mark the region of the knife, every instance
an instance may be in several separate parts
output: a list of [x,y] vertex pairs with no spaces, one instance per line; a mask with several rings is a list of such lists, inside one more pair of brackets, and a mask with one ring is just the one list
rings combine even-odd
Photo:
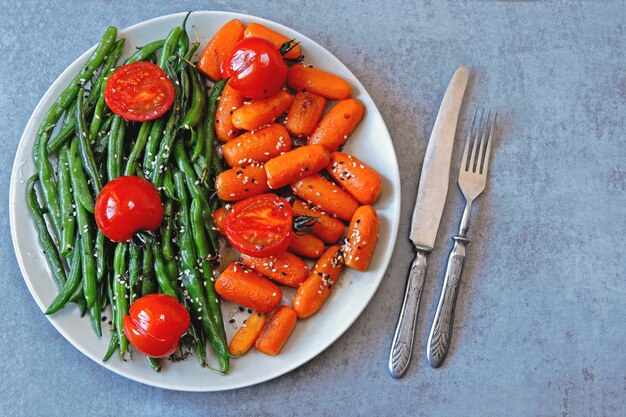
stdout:
[[420,177],[417,197],[412,220],[411,231],[409,236],[416,249],[416,254],[410,269],[402,307],[393,340],[388,365],[392,377],[401,378],[408,368],[412,353],[416,321],[422,289],[427,270],[427,256],[433,249],[449,186],[452,150],[459,113],[468,81],[469,69],[462,65],[455,72],[444,95],[427,147]]

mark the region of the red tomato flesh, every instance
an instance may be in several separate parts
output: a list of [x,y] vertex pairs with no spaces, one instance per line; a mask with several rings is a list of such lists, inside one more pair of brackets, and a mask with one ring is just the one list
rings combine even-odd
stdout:
[[117,242],[129,242],[135,233],[141,230],[155,231],[160,226],[163,219],[163,207],[157,190],[150,182],[142,178],[134,176],[123,176],[115,179],[104,186],[96,200],[94,210],[96,222],[103,234],[111,240]]
[[124,315],[124,332],[132,345],[143,354],[153,357],[166,357],[172,354],[177,349],[180,337],[187,332],[190,325],[190,316],[186,308],[173,297],[165,294],[149,294],[138,299],[130,306],[129,315]]
[[104,94],[106,104],[114,113],[128,120],[140,122],[152,120],[158,118],[164,114],[171,108],[174,98],[174,88],[172,83],[161,68],[149,62],[139,62],[131,64],[124,65],[111,74],[106,84]]
[[229,85],[246,97],[255,99],[266,98],[276,94],[285,83],[287,75],[287,66],[281,54],[274,44],[266,39],[251,37],[242,40],[234,46],[231,53],[223,62],[221,66],[221,74],[223,78],[231,78]]
[[225,229],[226,235],[231,244],[245,254],[256,257],[264,257],[276,255],[285,251],[293,239],[292,220],[292,210],[290,204],[284,199],[272,194],[264,194],[243,200],[235,204],[232,209],[226,214]]

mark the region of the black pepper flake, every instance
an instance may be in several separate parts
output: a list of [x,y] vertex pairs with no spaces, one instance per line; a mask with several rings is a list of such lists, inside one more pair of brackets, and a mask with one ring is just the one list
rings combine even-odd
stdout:
[[231,323],[235,323],[235,319],[233,319],[235,318],[231,319],[230,318],[229,323],[233,324]]
[[251,180],[251,184],[252,182],[253,184],[257,182],[256,181],[255,178],[252,178]]
[[252,310],[248,308],[247,310],[249,314],[252,314]]
[[357,224],[360,223],[360,219],[357,219],[356,222]]
[[247,192],[250,190],[248,188],[244,188],[244,191]]
[[314,188],[313,187],[313,186],[309,184],[308,187],[310,189]]
[[239,307],[239,311],[242,312],[244,311],[244,307],[240,306]]
[[108,321],[107,320],[107,316],[103,316],[101,320],[102,320],[102,322]]
[[286,276],[287,275],[286,272],[282,271],[281,274],[282,276]]
[[257,317],[261,317],[261,313],[257,313]]

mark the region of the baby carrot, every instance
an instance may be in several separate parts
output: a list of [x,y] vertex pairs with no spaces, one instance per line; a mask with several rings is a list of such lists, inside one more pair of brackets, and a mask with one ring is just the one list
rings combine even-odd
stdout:
[[322,211],[301,200],[294,200],[292,209],[294,217],[297,216],[312,216],[317,218],[316,222],[308,232],[327,243],[332,244],[336,243],[341,237],[345,231],[345,227],[344,223],[337,219],[329,216]]
[[313,267],[302,284],[297,290],[292,302],[293,307],[299,318],[305,318],[315,314],[329,297],[342,269],[342,263],[341,248],[338,244],[329,247],[322,255]]
[[331,155],[331,161],[327,169],[333,179],[351,194],[356,200],[365,205],[370,205],[374,203],[380,195],[382,187],[380,175],[373,169],[355,157],[341,152],[333,152]]
[[346,99],[338,102],[323,118],[309,137],[307,144],[320,144],[324,146],[332,152],[337,150],[341,147],[356,128],[364,116],[364,107],[357,99]]
[[266,324],[255,342],[255,348],[265,354],[274,356],[278,354],[282,348],[295,327],[298,317],[295,311],[290,307],[283,305],[278,308]]
[[288,112],[285,125],[290,134],[294,136],[305,137],[310,135],[321,118],[324,112],[326,105],[326,100],[325,98],[309,92],[298,92],[295,96]]
[[308,266],[301,258],[289,252],[284,252],[278,255],[262,258],[256,258],[245,254],[241,254],[242,263],[252,269],[278,283],[288,286],[297,288],[304,280],[308,271]]
[[351,220],[342,250],[344,255],[345,265],[359,271],[366,271],[371,260],[378,236],[379,226],[379,219],[374,207],[365,205],[358,208]]
[[242,264],[233,262],[224,270],[214,284],[216,292],[223,298],[227,300],[245,307],[265,313],[274,310],[282,298],[282,292],[279,287],[268,279],[253,271],[251,271]]
[[330,154],[326,148],[320,145],[307,145],[292,150],[281,155],[277,156],[266,162],[265,166],[265,170],[267,177],[267,181],[269,188],[276,189],[295,182],[300,179],[318,172],[329,164],[330,160]]
[[323,242],[318,238],[310,234],[306,233],[304,234],[294,234],[293,239],[288,248],[289,251],[304,258],[315,259],[319,258],[323,252],[325,247]]
[[220,207],[214,211],[212,216],[215,226],[219,232],[221,234],[225,236],[226,235],[225,231],[225,227],[226,211],[224,208]]
[[295,91],[308,91],[326,98],[334,100],[348,99],[351,95],[351,85],[343,79],[335,75],[322,70],[300,64],[291,66],[288,72],[287,81],[289,88]]
[[347,192],[332,182],[328,181],[318,173],[300,180],[292,185],[292,190],[296,195],[320,209],[343,220],[350,220],[360,204]]
[[264,167],[262,165],[252,164],[250,165],[237,167],[224,171],[218,175],[215,181],[215,187],[217,195],[221,200],[228,201],[237,201],[249,197],[261,194],[269,190],[267,183],[267,179]]
[[234,45],[244,37],[244,31],[245,27],[243,23],[237,19],[233,19],[226,23],[213,37],[208,43],[204,49],[197,64],[198,69],[214,81],[221,79],[220,68],[221,63],[225,60]]
[[263,99],[252,100],[250,103],[240,107],[232,115],[232,122],[235,127],[246,130],[254,130],[272,122],[288,110],[293,99],[292,95],[287,90],[282,90],[270,97]]
[[255,131],[247,132],[223,145],[222,152],[225,160],[228,165],[232,167],[248,163],[264,163],[284,152],[288,152],[291,148],[291,141],[288,133],[282,125],[274,123]]
[[[274,43],[279,50],[284,43],[290,40],[287,36],[268,28],[262,24],[256,23],[250,23],[247,27],[244,33],[244,37],[257,37],[266,39]],[[301,54],[301,49],[299,45],[297,45],[290,51],[283,56],[287,59],[297,59]]]
[[228,142],[237,136],[239,130],[232,124],[232,116],[233,112],[243,105],[244,100],[243,96],[234,89],[228,83],[223,89],[216,112],[214,126],[218,140],[222,142]]
[[262,330],[266,322],[266,316],[264,313],[255,311],[248,317],[233,337],[228,348],[230,354],[236,356],[242,355],[249,351],[255,342]]

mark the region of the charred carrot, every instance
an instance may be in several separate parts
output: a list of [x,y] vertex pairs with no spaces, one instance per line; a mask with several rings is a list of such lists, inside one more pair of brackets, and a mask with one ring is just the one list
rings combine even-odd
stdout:
[[303,178],[318,172],[329,164],[330,160],[330,154],[326,148],[320,145],[307,145],[295,149],[273,158],[265,163],[265,170],[267,177],[267,181],[269,188],[276,189],[295,182]]
[[218,140],[222,142],[228,142],[237,136],[239,130],[232,124],[232,116],[233,112],[242,106],[245,98],[228,84],[227,83],[222,92],[216,112],[214,126]]
[[[256,23],[250,23],[247,27],[244,33],[244,37],[257,37],[266,39],[274,43],[279,50],[284,43],[290,40],[287,36],[268,28],[262,24]],[[288,59],[298,59],[302,53],[299,44],[283,56]]]
[[308,91],[326,98],[334,100],[348,99],[351,95],[351,85],[343,79],[335,75],[322,70],[299,64],[291,67],[288,72],[287,81],[289,88],[295,91]]
[[214,211],[212,216],[214,221],[215,226],[219,232],[221,234],[225,236],[226,235],[225,231],[225,227],[226,211],[224,208],[220,207]]
[[356,128],[364,116],[364,107],[357,99],[347,99],[339,102],[326,114],[309,137],[307,144],[320,144],[324,146],[331,152],[336,151],[341,147]]
[[269,190],[267,183],[267,179],[264,166],[256,164],[252,164],[233,168],[222,172],[217,177],[215,181],[215,187],[217,195],[221,200],[228,201],[237,201],[249,197],[261,194]]
[[242,264],[233,262],[224,270],[215,282],[215,290],[222,298],[248,308],[262,312],[269,312],[275,309],[282,297],[282,292],[279,287],[268,279],[255,272],[250,270]]
[[245,254],[241,254],[242,263],[248,267],[269,278],[278,283],[288,286],[297,288],[304,280],[308,271],[308,266],[301,258],[289,252],[284,252],[278,255],[262,258],[256,258]]
[[322,255],[313,267],[302,284],[297,290],[292,302],[293,307],[299,318],[305,318],[315,314],[329,297],[342,269],[342,261],[341,248],[338,244],[329,247]]
[[232,140],[222,146],[222,153],[227,164],[232,167],[252,163],[264,163],[284,152],[288,152],[291,148],[291,141],[287,131],[282,125],[274,123],[255,131],[247,132]]
[[309,216],[316,217],[316,222],[308,232],[327,243],[334,244],[339,240],[345,231],[345,227],[344,223],[337,219],[329,216],[324,212],[315,207],[310,206],[309,204],[301,200],[294,200],[293,205],[293,216]]
[[264,327],[261,333],[258,337],[255,343],[255,348],[265,354],[274,356],[278,354],[286,342],[295,327],[298,317],[295,311],[290,307],[283,305],[276,310]]
[[237,19],[233,19],[226,23],[213,37],[208,43],[204,49],[197,64],[198,69],[214,81],[221,79],[220,68],[221,63],[225,60],[234,45],[244,37],[244,31],[245,27],[243,23]]
[[316,174],[302,179],[292,185],[293,192],[299,197],[316,207],[343,220],[350,220],[360,204],[347,192],[334,183],[327,180],[319,174]]
[[380,195],[382,188],[380,175],[373,169],[355,157],[341,152],[333,152],[331,155],[331,161],[327,170],[336,182],[349,192],[356,200],[365,205],[370,205],[374,203]]
[[342,250],[344,255],[345,265],[359,271],[366,271],[371,260],[378,236],[379,226],[379,219],[374,207],[365,204],[357,209],[350,223],[344,244]]
[[293,240],[288,248],[289,251],[300,256],[311,259],[316,259],[320,257],[324,250],[324,243],[318,238],[310,234],[306,233],[304,234],[294,234]]
[[325,98],[309,92],[298,92],[294,98],[287,115],[285,126],[291,135],[301,137],[309,136],[313,131],[315,127],[320,120],[324,112],[326,105],[326,100]]
[[255,311],[248,317],[233,337],[228,348],[230,354],[236,356],[242,355],[248,352],[255,342],[262,330],[266,322],[266,316],[264,313]]
[[247,130],[254,130],[272,122],[288,110],[293,99],[292,95],[287,90],[282,90],[270,97],[264,99],[252,100],[250,103],[240,107],[232,115],[232,123],[237,128]]

